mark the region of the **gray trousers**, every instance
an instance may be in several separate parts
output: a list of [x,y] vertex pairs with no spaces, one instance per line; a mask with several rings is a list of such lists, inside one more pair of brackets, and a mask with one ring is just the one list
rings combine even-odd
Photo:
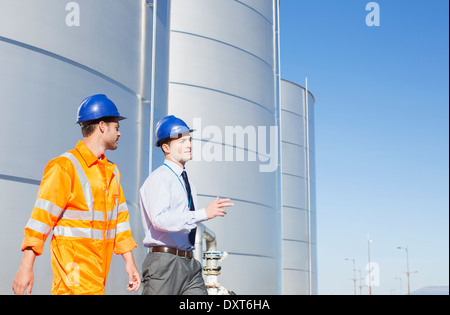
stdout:
[[142,295],[208,295],[207,290],[202,275],[202,265],[194,258],[187,258],[168,253],[156,252],[149,252],[142,265],[143,281],[143,288]]

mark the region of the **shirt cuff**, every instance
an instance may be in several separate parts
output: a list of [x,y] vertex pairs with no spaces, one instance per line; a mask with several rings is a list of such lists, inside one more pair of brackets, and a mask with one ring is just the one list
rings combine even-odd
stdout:
[[208,220],[208,219],[205,208],[203,208],[198,210],[197,210],[194,212],[195,218],[198,224],[199,223]]

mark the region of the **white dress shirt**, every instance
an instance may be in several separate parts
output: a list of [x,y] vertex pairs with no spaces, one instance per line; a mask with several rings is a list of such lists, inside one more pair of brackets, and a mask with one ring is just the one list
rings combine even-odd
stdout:
[[[166,246],[182,250],[192,250],[194,247],[190,243],[188,237],[191,230],[197,227],[197,224],[208,219],[204,208],[199,209],[194,211],[190,211],[188,201],[186,190],[182,176],[183,168],[175,163],[166,159],[164,164],[151,173],[140,189],[141,215],[145,233],[145,237],[143,242],[145,247],[158,246]],[[196,190],[193,184],[189,182],[195,209],[197,209],[197,195]]]

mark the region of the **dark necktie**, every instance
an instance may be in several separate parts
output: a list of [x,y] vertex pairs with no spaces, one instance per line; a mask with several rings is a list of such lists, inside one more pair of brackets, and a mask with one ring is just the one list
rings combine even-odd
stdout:
[[[195,211],[195,208],[191,192],[191,190],[187,174],[184,170],[181,175],[184,181],[186,189],[190,207],[190,211]],[[192,246],[194,246],[195,242],[195,240],[196,228],[195,228],[191,230],[189,236],[189,240]]]

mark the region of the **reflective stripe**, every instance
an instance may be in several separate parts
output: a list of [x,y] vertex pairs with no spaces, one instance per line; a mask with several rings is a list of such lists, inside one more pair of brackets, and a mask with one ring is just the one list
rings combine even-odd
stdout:
[[[94,210],[92,214],[90,211],[74,210],[65,210],[55,205],[51,202],[44,199],[38,199],[36,202],[35,207],[43,210],[47,212],[56,217],[61,217],[61,219],[72,220],[79,220],[100,221],[104,222],[104,212],[102,211]],[[117,218],[114,217],[114,213],[115,209],[107,212],[107,222]]]
[[105,239],[113,239],[115,238],[116,230],[117,229],[111,229],[106,231]]
[[120,204],[118,209],[118,213],[121,213],[129,210],[128,209],[126,202],[125,202],[121,204]]
[[65,210],[61,219],[74,220],[89,220],[100,221],[104,221],[104,216],[103,212],[99,211],[93,211],[93,214],[89,211],[71,210]]
[[36,220],[30,218],[26,226],[26,228],[28,228],[35,231],[47,236],[49,235],[52,229],[51,227],[46,224]]
[[63,210],[63,209],[55,205],[51,202],[47,200],[43,199],[38,199],[35,204],[35,207],[46,211],[47,212],[56,217],[59,217],[61,214]]
[[56,226],[54,229],[53,234],[56,236],[73,237],[90,238],[100,240],[103,238],[103,231],[101,230],[96,230],[88,228],[64,227],[66,226]]
[[107,221],[117,220],[117,215],[115,209],[111,211],[109,211],[106,213],[107,217]]
[[[85,238],[99,240],[103,240],[103,230],[100,230],[88,228],[81,228],[61,226],[56,226],[53,231],[53,235],[56,236],[70,237]],[[115,229],[111,230],[107,230],[105,234],[106,235],[105,239],[111,239],[115,238]]]
[[119,233],[124,232],[130,230],[131,230],[130,224],[129,221],[127,221],[117,224],[116,228],[116,232]]
[[[104,217],[104,212],[102,211],[98,211],[96,210],[92,213],[88,211],[72,210],[65,210],[61,218],[61,219],[72,220],[81,220],[98,221],[105,222]],[[107,221],[110,221],[114,219],[114,210],[110,211],[109,210],[106,214],[107,218]]]
[[114,173],[116,178],[117,186],[117,196],[115,206],[115,210],[114,208],[115,214],[115,219],[117,219],[118,212],[119,206],[119,205],[120,187],[118,171],[117,172],[117,167],[114,167]]
[[86,200],[88,207],[89,211],[93,212],[93,196],[90,184],[88,179],[81,165],[77,159],[74,155],[68,152],[65,153],[60,156],[68,158],[72,163],[73,163],[75,167],[80,180],[84,196]]

